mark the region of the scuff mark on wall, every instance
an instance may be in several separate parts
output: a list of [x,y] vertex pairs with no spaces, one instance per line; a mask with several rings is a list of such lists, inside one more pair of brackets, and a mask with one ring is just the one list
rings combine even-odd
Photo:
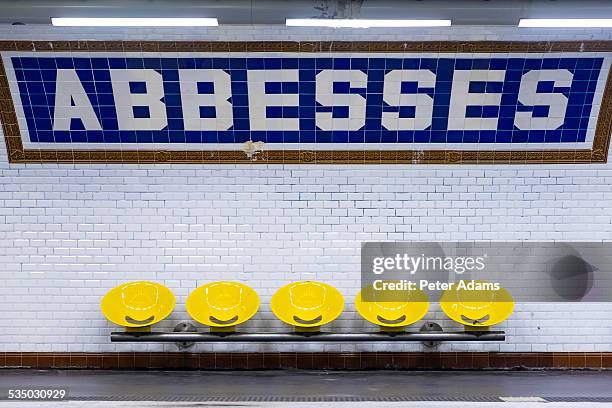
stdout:
[[346,19],[355,18],[360,15],[364,0],[322,0],[313,8],[321,13],[312,17],[317,18],[331,18]]
[[260,141],[255,142],[251,141],[248,141],[243,144],[243,148],[241,149],[246,155],[249,160],[257,160],[257,157],[258,153],[262,152],[264,148],[264,142]]

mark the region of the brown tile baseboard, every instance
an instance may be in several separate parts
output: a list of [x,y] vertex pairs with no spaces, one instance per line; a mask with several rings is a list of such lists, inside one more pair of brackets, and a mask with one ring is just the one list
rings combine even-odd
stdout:
[[612,369],[612,352],[539,352],[517,353],[483,352],[408,352],[402,353],[380,352],[340,353],[328,352],[322,353],[192,353],[170,352],[98,353],[6,352],[0,354],[0,368],[71,369],[147,369],[192,370],[254,370],[277,369],[344,369],[348,370],[393,369],[433,370],[450,369],[512,369],[516,368],[535,369]]

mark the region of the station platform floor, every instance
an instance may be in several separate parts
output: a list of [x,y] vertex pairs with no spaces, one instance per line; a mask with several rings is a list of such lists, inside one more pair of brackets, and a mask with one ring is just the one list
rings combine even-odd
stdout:
[[[47,370],[8,370],[0,370],[0,407],[175,407],[296,407],[300,408],[321,407],[356,408],[365,407],[501,407],[509,404],[515,407],[541,407],[544,402],[547,408],[568,407],[612,406],[612,371],[410,371],[195,371],[191,372],[157,371]],[[6,399],[10,389],[65,389],[68,397],[61,401],[16,401]]]

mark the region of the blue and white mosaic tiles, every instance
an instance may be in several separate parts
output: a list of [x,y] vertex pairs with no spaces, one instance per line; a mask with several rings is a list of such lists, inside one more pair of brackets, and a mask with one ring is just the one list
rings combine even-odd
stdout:
[[6,52],[1,53],[24,149],[211,151],[240,150],[245,142],[259,142],[263,149],[281,150],[484,150],[592,149],[610,65],[610,54],[590,52],[528,53],[338,53],[227,52],[221,53],[155,52]]

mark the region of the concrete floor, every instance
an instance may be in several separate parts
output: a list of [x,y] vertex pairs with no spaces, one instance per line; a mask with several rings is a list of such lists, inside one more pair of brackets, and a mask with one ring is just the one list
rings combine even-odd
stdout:
[[[350,372],[296,371],[191,372],[54,370],[0,370],[0,407],[24,406],[161,407],[177,406],[194,407],[269,407],[348,407],[354,408],[367,407],[498,407],[502,405],[529,407],[548,402],[547,407],[579,407],[612,405],[612,371],[595,372],[583,371],[504,372],[500,371],[480,372],[423,372],[377,371]],[[8,389],[62,388],[67,390],[72,401],[36,403],[32,402],[6,402]]]
[[[221,403],[147,402],[90,402],[73,401],[64,403],[50,402],[33,403],[15,402],[0,402],[0,408],[18,408],[33,407],[48,408],[73,407],[102,408],[168,408],[172,407],[185,408],[222,408],[226,407],[257,408],[330,408],[330,403],[313,403],[303,402],[299,403],[289,402],[243,403],[239,404]],[[608,403],[544,403],[518,403],[513,402],[507,403],[493,402],[487,403],[475,402],[356,402],[347,403],[338,402],[333,404],[333,408],[577,408],[606,408],[612,406]]]

